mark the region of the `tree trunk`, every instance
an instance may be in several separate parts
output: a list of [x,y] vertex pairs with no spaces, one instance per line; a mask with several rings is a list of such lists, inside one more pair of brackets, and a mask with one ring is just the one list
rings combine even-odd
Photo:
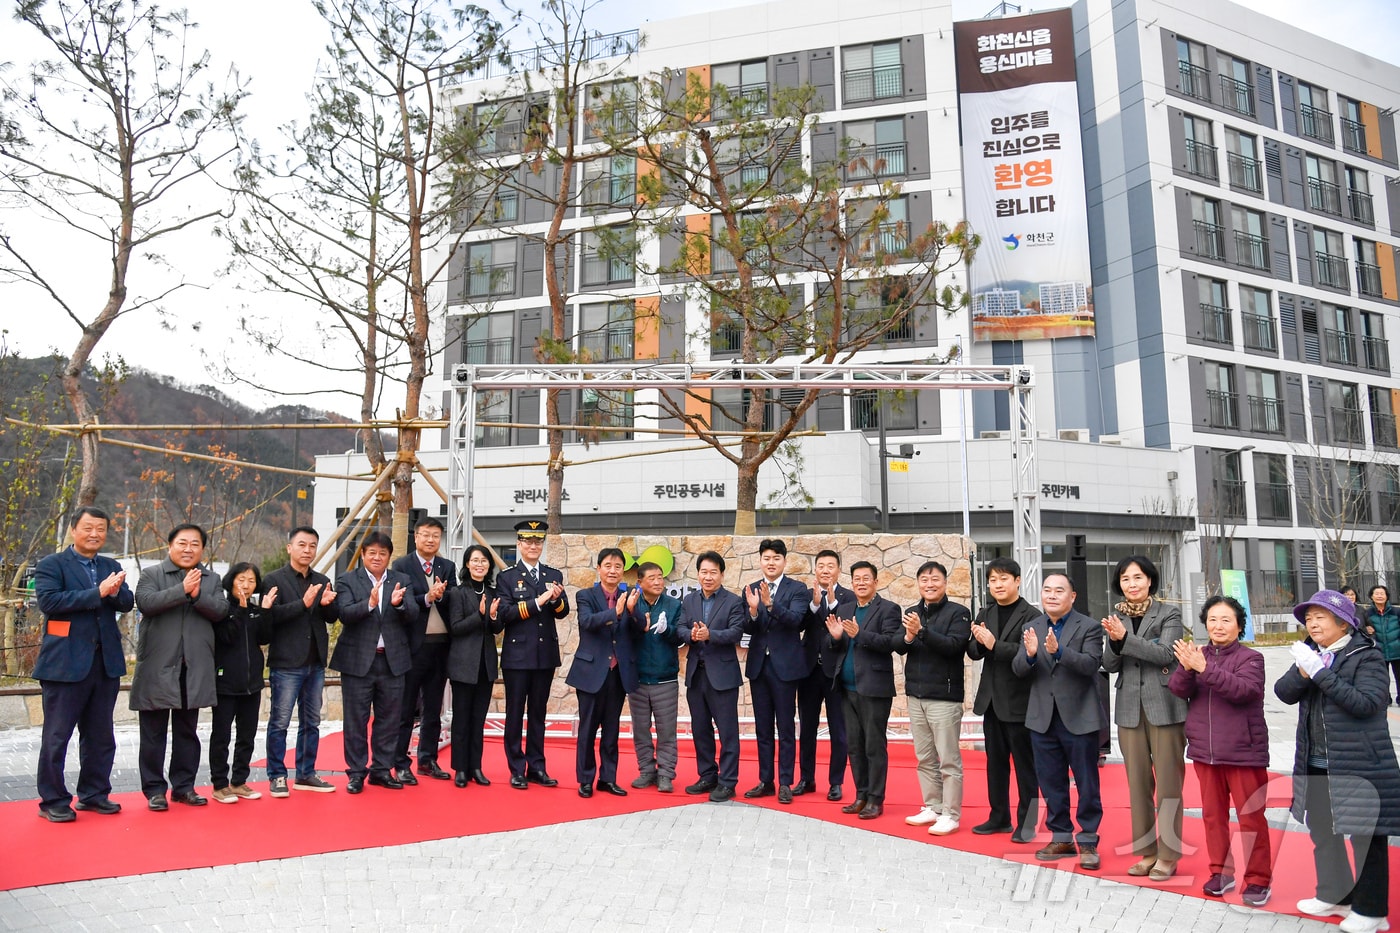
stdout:
[[[563,431],[549,431],[549,462],[547,468],[547,521],[549,533],[554,536],[562,533],[562,503],[564,468],[563,463]],[[559,404],[559,389],[548,389],[546,393],[546,423],[550,425],[560,425]]]
[[737,467],[736,494],[736,507],[733,534],[737,536],[750,536],[755,534],[756,526],[756,504],[758,489],[758,463],[746,459]]

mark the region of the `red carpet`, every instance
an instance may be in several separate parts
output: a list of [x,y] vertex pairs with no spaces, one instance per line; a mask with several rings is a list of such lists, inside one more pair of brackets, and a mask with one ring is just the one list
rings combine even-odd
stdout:
[[[282,858],[512,830],[703,802],[680,789],[695,778],[693,746],[682,740],[677,792],[633,791],[625,798],[598,796],[584,801],[574,792],[572,740],[549,739],[549,769],[562,783],[555,789],[533,787],[525,793],[509,788],[501,742],[488,740],[486,769],[493,786],[459,789],[447,781],[424,780],[417,786],[394,792],[371,786],[356,798],[344,793],[344,775],[335,775],[336,794],[293,793],[291,799],[245,801],[233,806],[212,804],[196,810],[174,804],[167,813],[149,813],[140,794],[114,795],[126,810],[113,818],[82,812],[75,824],[53,825],[37,818],[33,800],[0,804],[0,833],[10,851],[27,854],[0,862],[0,890],[100,878]],[[968,830],[986,815],[984,759],[980,752],[965,752],[965,801],[962,830],[950,836],[930,837],[925,828],[907,826],[902,820],[921,806],[912,748],[906,743],[894,743],[891,752],[885,816],[868,822],[840,813],[841,804],[828,802],[824,793],[802,796],[786,807],[769,797],[750,804],[962,851],[1068,871],[1080,871],[1073,859],[1038,864],[1033,852],[1049,838],[1043,831],[1033,845],[1015,845],[1005,836],[976,836]],[[1130,820],[1122,766],[1103,768],[1102,870],[1086,875],[1198,897],[1208,869],[1199,820],[1187,818],[1184,832],[1188,849],[1174,878],[1162,884],[1127,877],[1125,871],[1136,859],[1128,845]],[[1305,832],[1275,833],[1272,912],[1291,913],[1296,900],[1314,895],[1311,845]],[[740,793],[757,782],[756,746],[749,740],[742,744]],[[322,738],[320,764],[339,765],[339,735]],[[625,785],[637,774],[630,743],[623,742],[619,780]],[[1277,778],[1271,805],[1287,805],[1288,778]],[[1191,767],[1187,768],[1186,806],[1200,806]],[[1392,915],[1400,916],[1400,892],[1392,893]],[[121,853],[118,858],[93,857],[90,853]],[[1238,889],[1224,900],[1238,905]],[[1392,848],[1392,872],[1400,865]]]

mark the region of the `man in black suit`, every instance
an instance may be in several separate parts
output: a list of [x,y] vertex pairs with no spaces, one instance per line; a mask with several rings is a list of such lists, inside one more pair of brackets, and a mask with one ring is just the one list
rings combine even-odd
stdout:
[[811,595],[805,586],[784,574],[788,549],[782,539],[764,539],[759,546],[763,579],[745,588],[750,639],[745,673],[750,682],[759,760],[759,784],[744,793],[750,799],[774,794],[775,730],[777,737],[777,794],[780,804],[791,804],[796,750],[796,705],[797,685],[808,673],[802,642],[802,632]]
[[[516,523],[519,563],[497,574],[498,618],[504,622],[504,640],[500,660],[505,689],[504,745],[513,788],[525,790],[531,782],[552,788],[559,782],[546,772],[544,745],[547,706],[554,675],[561,662],[557,623],[569,615],[570,608],[560,571],[540,563],[547,531],[546,523],[532,519]],[[522,720],[528,713],[525,748],[521,748]]]
[[[699,590],[688,593],[682,603],[682,618],[677,627],[683,643],[689,645],[685,678],[699,780],[685,788],[689,795],[708,794],[712,802],[732,800],[739,777],[739,743],[738,698],[743,679],[735,648],[743,638],[746,615],[743,599],[722,587],[725,560],[713,550],[699,555],[696,565]],[[716,764],[715,731],[719,734],[721,757]]]
[[120,804],[110,800],[111,774],[116,747],[112,718],[121,676],[127,671],[116,616],[133,609],[134,597],[119,563],[99,553],[106,539],[110,519],[102,509],[84,505],[74,514],[70,528],[73,545],[59,553],[47,556],[38,563],[35,575],[35,595],[46,620],[33,675],[40,683],[44,716],[37,776],[40,817],[55,823],[75,821],[74,806],[63,775],[69,741],[75,728],[80,731],[77,809],[109,815],[120,812]]
[[905,652],[904,631],[898,606],[876,594],[877,570],[871,562],[860,561],[851,566],[852,584],[857,600],[826,619],[828,635],[823,667],[840,683],[843,694],[843,710],[850,735],[849,756],[856,793],[854,801],[841,810],[867,821],[882,816],[888,766],[887,727],[895,689],[892,654]]
[[[342,574],[336,582],[336,605],[343,628],[329,666],[341,672],[344,715],[344,748],[348,779],[347,792],[361,794],[368,774],[368,783],[391,789],[403,789],[393,772],[405,676],[412,665],[407,632],[421,613],[418,604],[408,595],[411,588],[408,577],[388,568],[393,548],[392,539],[380,532],[369,532],[360,543],[360,567]],[[368,727],[372,709],[375,722],[372,762],[367,765],[369,750]]]
[[411,785],[418,783],[412,771],[409,750],[417,707],[421,694],[421,715],[417,758],[419,774],[446,781],[452,776],[438,765],[437,756],[441,735],[441,716],[446,682],[450,635],[440,607],[446,591],[457,584],[455,563],[438,555],[444,527],[438,519],[429,517],[419,522],[414,532],[415,551],[394,561],[391,568],[406,576],[411,583],[410,598],[419,606],[419,616],[408,632],[412,666],[405,680],[405,691],[395,759],[399,782]]
[[799,745],[800,780],[793,788],[793,796],[816,792],[816,750],[822,707],[826,708],[830,757],[828,770],[829,786],[827,800],[841,801],[848,754],[846,729],[840,690],[833,673],[825,670],[821,663],[821,649],[827,638],[826,619],[845,606],[854,606],[856,599],[855,594],[837,582],[842,560],[834,550],[821,550],[815,558],[812,597],[805,619],[802,641],[807,672],[798,685],[797,702],[800,722]]

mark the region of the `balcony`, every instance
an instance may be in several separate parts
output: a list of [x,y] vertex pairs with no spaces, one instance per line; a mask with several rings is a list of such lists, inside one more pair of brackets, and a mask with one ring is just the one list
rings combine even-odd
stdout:
[[1321,252],[1316,252],[1315,257],[1317,284],[1348,292],[1350,287],[1348,262],[1344,256]]
[[520,149],[524,125],[522,120],[505,120],[494,126],[486,126],[481,129],[478,144],[479,151],[482,155],[518,152]]
[[486,266],[475,266],[466,277],[465,288],[465,295],[468,299],[512,295],[515,290],[515,267],[513,263]]
[[1252,599],[1253,606],[1258,611],[1266,613],[1290,612],[1296,600],[1297,585],[1292,571],[1262,570],[1259,573],[1260,583],[1257,599]]
[[1327,329],[1324,333],[1327,359],[1329,363],[1348,366],[1357,366],[1357,360],[1355,338],[1352,332]]
[[1320,178],[1309,176],[1307,180],[1308,206],[1312,210],[1338,216],[1342,214],[1341,201],[1341,190],[1338,185]]
[[1290,486],[1286,483],[1256,483],[1256,504],[1259,520],[1263,520],[1287,522],[1291,520],[1292,495]]
[[1208,399],[1210,423],[1211,427],[1234,430],[1239,428],[1238,407],[1238,397],[1235,393],[1218,390],[1207,390],[1206,394]]
[[1186,170],[1189,174],[1215,181],[1219,179],[1218,166],[1217,147],[1188,138],[1185,142],[1186,162]]
[[1220,261],[1224,261],[1223,238],[1223,228],[1219,225],[1196,219],[1193,223],[1195,231],[1195,251],[1200,255],[1210,259]]
[[1239,231],[1234,233],[1236,248],[1237,260],[1240,265],[1259,270],[1269,270],[1269,243],[1267,237]]
[[1382,337],[1362,336],[1362,346],[1365,369],[1386,373],[1390,373],[1390,363],[1388,351],[1388,341]]
[[1372,297],[1382,297],[1381,278],[1379,266],[1358,260],[1356,264],[1357,268],[1357,282],[1359,294]]
[[848,71],[844,73],[844,103],[848,104],[903,96],[904,86],[902,64],[895,64],[866,69]]
[[[1390,492],[1380,492],[1378,496],[1380,511],[1380,520],[1382,524],[1393,526],[1400,523],[1400,493]],[[1400,587],[1392,584],[1391,592],[1396,592]]]
[[1360,445],[1365,443],[1364,414],[1359,408],[1333,407],[1331,413],[1332,442],[1337,445]]
[[1201,302],[1200,307],[1202,318],[1203,339],[1219,344],[1232,345],[1233,341],[1231,315],[1230,308]]
[[1340,121],[1342,132],[1342,144],[1344,149],[1351,152],[1363,154],[1367,153],[1366,140],[1366,133],[1364,125],[1343,116]]
[[908,249],[909,243],[907,223],[899,222],[891,222],[878,225],[862,243],[861,256],[867,259],[880,254],[898,254]]
[[585,252],[582,263],[582,284],[586,286],[625,284],[634,282],[634,268],[629,260],[601,256]]
[[766,115],[769,111],[769,85],[765,82],[727,88],[728,100],[722,99],[717,95],[712,96],[711,106],[713,117],[718,120],[740,117],[752,117]]
[[1284,406],[1282,398],[1249,395],[1248,399],[1251,421],[1251,428],[1254,432],[1280,435],[1284,434]]
[[1180,81],[1181,92],[1186,95],[1207,102],[1211,101],[1210,79],[1211,73],[1209,69],[1184,61],[1179,61]]
[[1262,192],[1262,178],[1259,160],[1235,153],[1227,153],[1227,165],[1230,183],[1233,187],[1258,194]]
[[1271,316],[1254,314],[1250,312],[1241,312],[1244,347],[1250,349],[1271,352],[1277,352],[1277,346],[1275,322]]
[[582,203],[585,208],[594,207],[628,206],[636,202],[636,189],[635,178],[630,175],[601,175],[586,180],[583,186]]
[[1351,220],[1367,226],[1374,226],[1374,211],[1372,194],[1352,188],[1348,193],[1348,202]]
[[585,357],[587,362],[608,362],[633,360],[634,351],[634,329],[628,327],[610,327],[604,331],[581,334],[579,342],[580,356]]
[[1221,106],[1243,115],[1251,117],[1255,115],[1255,102],[1253,89],[1247,82],[1239,81],[1231,76],[1222,74],[1220,78]]
[[1334,136],[1331,112],[1306,104],[1299,104],[1299,127],[1302,135],[1331,145],[1334,141]]
[[1377,448],[1395,449],[1400,448],[1400,440],[1397,436],[1397,426],[1395,414],[1373,410],[1371,414],[1371,420],[1373,443]]
[[899,142],[863,147],[853,152],[848,167],[848,178],[853,180],[878,177],[901,176],[907,172],[906,145],[904,141]]
[[714,325],[711,335],[710,352],[711,358],[731,357],[741,353],[743,329],[740,323],[730,318],[726,317],[721,319]]
[[486,365],[509,364],[513,362],[513,339],[508,337],[466,341],[464,349],[464,363],[474,365]]
[[1246,503],[1246,484],[1242,481],[1218,480],[1214,482],[1215,514],[1211,517],[1218,521],[1236,521],[1243,522],[1247,520]]

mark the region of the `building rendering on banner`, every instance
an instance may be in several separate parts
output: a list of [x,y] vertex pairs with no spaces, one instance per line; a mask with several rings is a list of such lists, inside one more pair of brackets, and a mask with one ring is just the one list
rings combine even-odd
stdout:
[[[1046,571],[1064,565],[1066,534],[1088,537],[1092,611],[1108,608],[1107,567],[1144,546],[1161,555],[1176,594],[1222,578],[1246,587],[1263,625],[1279,624],[1297,594],[1347,581],[1400,583],[1400,393],[1386,335],[1400,332],[1396,265],[1400,212],[1395,115],[1400,106],[1400,69],[1222,0],[1082,0],[1065,10],[955,24],[948,3],[781,1],[646,24],[644,44],[628,33],[588,44],[600,68],[576,129],[584,148],[646,116],[648,87],[668,85],[717,129],[734,116],[753,118],[811,89],[815,121],[773,121],[774,133],[726,143],[732,165],[757,146],[774,153],[769,169],[734,168],[738,185],[839,159],[844,203],[880,194],[881,237],[866,249],[896,253],[927,223],[969,221],[983,240],[973,266],[939,279],[971,295],[961,314],[908,315],[855,355],[857,363],[959,359],[976,364],[1028,364],[1035,370]],[[593,360],[712,360],[738,357],[737,329],[689,285],[732,272],[721,253],[694,254],[687,237],[718,230],[696,195],[663,190],[652,167],[664,155],[644,145],[579,165],[561,227],[578,233],[546,257],[558,177],[540,151],[560,139],[551,76],[497,70],[446,89],[445,100],[467,120],[496,115],[475,143],[519,180],[484,193],[482,216],[469,219],[447,296],[448,337],[439,371],[450,377],[458,363],[534,361],[541,335],[552,331],[545,267],[566,284],[569,348]],[[880,421],[909,470],[888,474],[889,525],[894,532],[959,531],[964,501],[958,425],[965,424],[971,529],[985,559],[1009,550],[1009,409],[996,393],[921,392],[898,400],[859,390],[824,396],[805,413],[795,461],[809,503],[792,499],[781,462],[760,472],[761,521],[792,531],[866,531],[880,527]],[[566,530],[727,532],[733,523],[735,468],[682,432],[649,398],[567,397],[561,421],[599,427],[568,438],[563,515]],[[508,544],[515,520],[544,510],[546,443],[542,392],[513,390],[482,402],[475,524],[488,538]],[[803,272],[783,285],[781,299],[815,305],[830,284]],[[674,232],[639,236],[632,230],[659,210],[674,210]],[[887,281],[853,306],[876,314],[900,295]],[[814,348],[780,343],[780,359],[806,359]],[[782,402],[747,397],[728,401],[731,411]],[[330,510],[339,494],[323,481],[316,507]],[[618,259],[617,242],[633,244],[633,261]]]

